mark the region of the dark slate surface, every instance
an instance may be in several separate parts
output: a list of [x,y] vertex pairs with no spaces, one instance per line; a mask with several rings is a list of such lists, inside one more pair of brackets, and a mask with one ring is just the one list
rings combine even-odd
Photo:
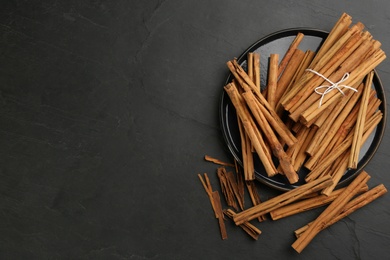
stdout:
[[[390,241],[389,195],[383,197],[319,234],[300,256],[290,247],[294,241],[293,230],[314,219],[321,211],[315,210],[278,221],[267,221],[257,225],[263,232],[258,241],[254,241],[228,221],[228,240],[222,241],[206,195],[197,177],[197,173],[208,172],[215,188],[220,189],[215,175],[216,166],[202,160],[205,153],[224,160],[231,160],[219,128],[218,105],[224,81],[227,75],[226,61],[241,54],[250,44],[272,32],[293,27],[313,27],[329,31],[343,11],[349,13],[355,21],[362,21],[377,40],[382,42],[384,51],[390,54],[390,4],[387,0],[369,1],[180,1],[176,0],[154,1],[0,1],[0,258],[5,259],[275,259],[382,259],[388,257]],[[390,141],[387,131],[377,154],[365,169],[372,175],[370,187],[382,183],[390,188]],[[390,66],[388,59],[377,68],[389,97]],[[260,194],[263,200],[279,193],[259,183]]]

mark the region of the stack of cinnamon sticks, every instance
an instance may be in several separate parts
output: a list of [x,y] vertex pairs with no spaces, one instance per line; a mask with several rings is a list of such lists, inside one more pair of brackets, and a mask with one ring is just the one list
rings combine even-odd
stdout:
[[264,166],[266,172],[269,177],[282,173],[292,185],[300,179],[297,173],[303,167],[309,172],[305,178],[306,183],[327,175],[332,177],[333,185],[323,190],[323,194],[330,195],[348,169],[357,169],[361,147],[382,120],[383,114],[379,107],[381,103],[372,87],[375,67],[386,58],[379,41],[375,40],[369,32],[364,30],[364,25],[359,22],[353,25],[351,16],[344,13],[337,22],[317,52],[310,50],[300,51],[299,45],[305,36],[299,32],[279,63],[279,54],[270,54],[267,86],[261,91],[258,66],[260,57],[258,53],[248,53],[246,72],[235,59],[226,63],[234,78],[233,82],[227,84],[224,88],[236,110],[241,138],[244,171],[246,180],[254,180],[253,151],[257,154]]

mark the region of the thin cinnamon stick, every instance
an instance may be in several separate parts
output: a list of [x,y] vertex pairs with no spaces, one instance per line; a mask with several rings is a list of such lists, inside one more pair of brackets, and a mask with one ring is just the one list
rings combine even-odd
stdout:
[[361,145],[360,145],[363,134],[366,117],[367,108],[369,99],[370,91],[373,79],[374,72],[372,71],[368,74],[364,87],[363,94],[362,94],[360,107],[357,119],[355,130],[351,147],[351,154],[349,160],[348,167],[354,169],[358,168],[357,167]]
[[278,70],[279,54],[272,54],[270,55],[269,66],[268,74],[267,95],[267,99],[271,107],[274,109],[276,108],[276,93],[278,77]]
[[250,79],[254,82],[255,82],[254,78],[254,74],[253,57],[253,52],[249,52],[247,55],[247,73]]
[[219,165],[225,166],[234,167],[234,164],[225,162],[215,158],[208,155],[205,155],[204,158],[206,161],[212,162]]
[[223,213],[222,208],[220,197],[218,191],[213,191],[212,195],[214,203],[214,204],[216,207],[216,212],[221,234],[221,238],[224,240],[228,238],[227,233],[226,227],[224,221],[224,217]]
[[253,76],[254,82],[256,86],[260,93],[261,88],[260,83],[260,54],[258,53],[253,53]]

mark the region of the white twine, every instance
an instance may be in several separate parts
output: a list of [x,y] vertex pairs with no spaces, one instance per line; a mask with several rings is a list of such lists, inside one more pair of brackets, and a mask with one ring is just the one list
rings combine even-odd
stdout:
[[[358,90],[352,87],[345,85],[341,85],[342,82],[346,81],[349,77],[349,73],[345,73],[341,79],[337,82],[335,83],[330,80],[323,75],[311,69],[305,69],[321,77],[325,80],[331,85],[328,86],[324,85],[316,87],[314,91],[321,96],[319,104],[319,107],[321,107],[324,96],[333,90],[336,89],[342,94],[345,95],[341,88],[347,88],[352,90],[356,92],[358,92]],[[324,88],[326,89],[322,92],[319,90],[323,89]]]

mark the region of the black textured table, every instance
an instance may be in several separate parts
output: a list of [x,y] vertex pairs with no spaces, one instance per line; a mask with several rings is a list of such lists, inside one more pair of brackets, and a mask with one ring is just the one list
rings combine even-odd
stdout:
[[[219,184],[215,173],[217,166],[203,160],[205,154],[227,161],[233,161],[220,131],[218,111],[220,98],[228,72],[225,62],[239,55],[254,42],[271,33],[287,28],[308,27],[329,31],[344,11],[352,16],[354,23],[361,21],[376,39],[380,41],[385,52],[390,53],[390,3],[386,1],[176,1],[102,1],[19,1],[0,1],[0,259],[272,259],[384,259],[390,254],[390,196],[386,195],[320,233],[300,255],[290,247],[295,240],[293,231],[316,217],[324,208],[317,209],[280,220],[254,224],[263,231],[256,242],[231,222],[226,221],[228,240],[222,240],[207,196],[197,177],[197,173],[208,173],[214,188],[219,190]],[[387,131],[381,145],[366,170],[371,176],[369,187],[382,183],[390,188],[390,140]],[[390,61],[386,60],[376,68],[389,97]],[[265,200],[280,193],[260,183],[258,187],[261,198]]]

